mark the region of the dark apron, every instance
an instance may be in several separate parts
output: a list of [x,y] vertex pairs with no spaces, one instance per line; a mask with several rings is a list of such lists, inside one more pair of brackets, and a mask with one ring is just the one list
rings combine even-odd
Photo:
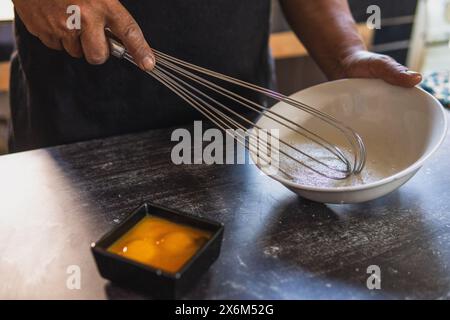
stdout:
[[[83,59],[74,59],[65,53],[49,49],[27,31],[20,19],[16,19],[16,30],[18,54],[14,56],[12,63],[11,89],[12,126],[9,150],[13,152],[151,129],[185,124],[200,118],[200,114],[161,84],[129,63],[112,58],[102,66],[91,66]],[[131,0],[122,2],[140,25],[151,46],[159,50],[201,66],[266,87],[272,87],[272,61],[269,53],[268,42],[271,0],[139,0]]]

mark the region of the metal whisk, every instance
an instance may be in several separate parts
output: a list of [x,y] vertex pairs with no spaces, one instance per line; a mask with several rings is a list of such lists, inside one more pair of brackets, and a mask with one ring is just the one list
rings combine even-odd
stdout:
[[[329,161],[319,158],[280,138],[277,155],[327,178],[338,180],[345,179],[351,175],[360,173],[366,163],[366,150],[362,139],[356,132],[335,118],[306,104],[271,90],[200,67],[153,49],[156,59],[156,66],[152,71],[147,73],[172,91],[221,129],[228,133],[230,128],[236,130],[233,137],[237,142],[242,144],[251,152],[258,150],[260,146],[256,145],[254,139],[247,139],[238,128],[244,131],[249,127],[259,130],[270,129],[260,127],[245,115],[230,106],[236,106],[272,120],[294,135],[300,135],[308,141],[327,153]],[[215,82],[222,82],[228,86],[233,85],[249,91],[289,105],[313,116],[327,125],[335,128],[347,142],[349,147],[346,153],[338,146],[328,141],[322,136],[261,104]],[[120,59],[125,59],[136,65],[136,63],[120,42],[110,37],[109,41],[112,55]],[[258,143],[266,147],[271,147],[271,143],[268,138],[260,140],[252,129],[249,134],[251,138],[256,137]],[[292,177],[291,173],[283,166],[283,160],[274,166],[287,176]],[[270,163],[270,156],[258,154],[266,163]]]

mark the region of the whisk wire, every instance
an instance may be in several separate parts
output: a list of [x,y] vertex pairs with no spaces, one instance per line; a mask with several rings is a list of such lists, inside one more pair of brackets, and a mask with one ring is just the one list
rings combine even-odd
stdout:
[[[164,59],[175,62],[187,68],[221,80],[236,84],[265,95],[276,100],[286,103],[303,111],[307,110],[310,113],[314,114],[346,135],[347,139],[352,146],[355,156],[354,162],[355,164],[354,173],[358,173],[363,169],[366,160],[365,157],[366,152],[364,144],[360,136],[352,129],[334,117],[328,114],[314,108],[306,104],[279,93],[229,76],[221,74],[211,70],[195,65],[174,57],[172,57],[157,50],[154,50],[156,56],[159,57],[164,63]],[[356,145],[353,140],[354,138],[356,141]]]
[[[314,136],[309,138],[310,140],[324,148],[340,159],[341,161],[345,163],[347,167],[346,172],[349,168],[350,164],[341,150],[336,146],[331,145],[320,136],[305,128],[297,124],[291,120],[270,110],[269,108],[262,106],[231,91],[221,87],[209,81],[195,75],[182,69],[174,67],[163,60],[158,64],[161,65],[166,66],[170,69],[196,82],[217,93],[223,94],[232,101],[240,103],[247,108],[258,113],[262,113],[260,110],[264,111],[264,116],[281,124],[291,130],[299,134],[304,134],[292,126],[295,126],[303,130],[309,135]],[[316,162],[331,169],[335,169],[344,172],[343,170],[332,168],[327,164],[315,158],[293,146],[285,143],[284,141],[280,140],[284,145],[291,148]],[[249,120],[243,117],[236,112],[229,108],[225,107],[230,113],[241,118],[249,124],[253,125],[255,127],[260,128]],[[286,122],[281,122],[272,116],[276,116]],[[203,95],[205,95],[191,86],[190,87],[194,90]],[[239,102],[238,98],[244,100]],[[320,140],[320,142],[316,140],[316,138]]]
[[[256,128],[262,130],[263,128],[251,122],[251,121],[235,111],[209,96],[181,79],[177,80],[182,83],[194,91],[215,103],[226,110],[233,115],[239,118],[248,124],[252,125]],[[330,169],[334,169],[339,171],[343,173],[347,172],[350,163],[346,162],[347,166],[347,170],[344,170],[336,168],[332,168],[324,162],[319,160],[304,152],[296,147],[286,143],[283,139],[279,139],[279,143],[280,142],[287,147],[292,149],[297,152],[307,157],[311,160]],[[332,150],[327,146],[319,142],[316,142],[334,154],[338,157],[341,157],[342,161],[346,161],[345,157],[342,152],[338,149],[336,152]],[[217,92],[216,88],[212,88],[208,84],[204,84],[207,88],[211,88],[213,91]],[[301,134],[299,131],[294,128],[285,124],[290,129]],[[290,155],[285,153],[286,152],[281,151],[281,153],[290,158],[294,160]],[[162,69],[160,70],[166,74],[166,75],[170,76],[171,75]],[[271,115],[266,116],[271,119],[277,121]],[[293,123],[292,121],[284,117],[282,117],[286,120]],[[236,101],[233,97],[229,98]],[[223,113],[220,114],[225,117]],[[251,108],[253,110],[257,109]],[[158,65],[157,68],[159,70]]]
[[[276,156],[280,154],[300,165],[322,176],[332,179],[339,180],[348,178],[350,175],[359,173],[364,167],[366,160],[366,150],[362,138],[352,129],[332,116],[302,102],[265,88],[189,63],[153,49],[157,64],[153,70],[147,73],[173,92],[208,119],[219,128],[229,134],[239,143],[252,152],[256,151],[258,160],[268,163],[287,176],[294,178],[290,173],[281,166],[279,162],[273,164],[273,158],[264,153],[259,152],[260,148],[270,149]],[[320,135],[269,108],[200,76],[202,75],[256,92],[277,101],[282,102],[316,117],[341,132],[350,146],[354,161],[349,160],[343,150]],[[266,139],[261,139],[258,134],[258,130],[266,130],[224,103],[218,100],[219,96],[226,99],[271,120],[285,128],[302,136],[325,150],[344,166],[344,168],[336,167],[314,156],[283,139],[278,140],[282,147],[273,152],[272,133],[268,131]],[[119,58],[123,58],[136,65],[135,61],[120,43],[113,39],[109,39],[112,54]],[[297,156],[303,157],[326,169],[320,170]],[[197,85],[211,91],[215,96],[209,95],[197,87]],[[229,129],[238,129],[231,133]],[[248,125],[253,129],[247,130]],[[248,136],[241,133],[246,131]],[[287,151],[294,151],[294,155]]]

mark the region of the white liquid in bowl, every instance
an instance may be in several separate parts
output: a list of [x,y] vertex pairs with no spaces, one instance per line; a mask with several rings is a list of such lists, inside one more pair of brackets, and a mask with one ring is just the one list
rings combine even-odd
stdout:
[[[280,168],[291,176],[289,177],[280,171],[278,175],[295,183],[302,185],[314,187],[333,188],[362,185],[378,181],[387,177],[391,176],[401,170],[405,165],[397,162],[393,162],[391,157],[380,154],[368,154],[366,164],[364,168],[360,174],[351,176],[342,180],[331,179],[317,173],[287,157],[281,156]],[[333,156],[327,151],[312,144],[300,144],[296,143],[295,147],[334,168],[339,169],[345,169],[344,164]],[[327,175],[336,177],[345,175],[344,174],[323,166],[305,156],[295,157],[311,167]],[[348,160],[354,161],[349,155]]]
[[[375,182],[388,177],[398,172],[399,170],[398,166],[376,159],[369,159],[360,174],[354,175],[342,180],[331,179],[315,172],[291,160],[282,165],[282,168],[286,168],[285,170],[291,177],[292,182],[303,185],[315,187],[332,188],[344,187],[361,185]],[[339,161],[326,155],[319,149],[304,148],[306,147],[301,145],[299,147],[303,150],[307,150],[309,154],[334,167],[339,168],[344,168],[344,165]],[[340,176],[342,174],[334,170],[323,167],[311,160],[306,160],[307,164],[316,169],[320,169],[324,173],[330,176]]]

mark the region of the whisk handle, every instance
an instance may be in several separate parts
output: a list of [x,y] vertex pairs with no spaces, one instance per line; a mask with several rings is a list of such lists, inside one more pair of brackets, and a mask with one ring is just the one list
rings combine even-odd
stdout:
[[105,29],[105,33],[108,41],[109,43],[110,50],[110,54],[116,57],[117,58],[122,59],[126,53],[126,49],[123,44],[119,41],[109,29]]

